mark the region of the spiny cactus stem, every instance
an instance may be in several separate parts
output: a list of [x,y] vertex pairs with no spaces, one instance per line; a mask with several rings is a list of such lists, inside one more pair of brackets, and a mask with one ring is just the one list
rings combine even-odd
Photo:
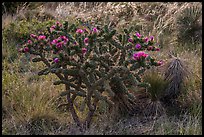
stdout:
[[76,123],[80,128],[81,131],[82,129],[82,123],[81,123],[77,114],[73,105],[74,97],[75,99],[76,95],[73,95],[71,99],[67,94],[67,100],[69,105],[69,109],[71,113],[73,118]]
[[87,75],[84,70],[80,69],[79,71],[79,75],[80,75],[84,83],[86,84],[87,88],[87,95],[86,102],[89,109],[90,110],[94,110],[94,108],[91,104],[91,97],[93,93],[94,88],[93,90],[92,85],[87,77]]
[[98,80],[93,84],[92,85],[93,88],[96,89],[96,87],[102,84],[102,82],[103,84],[105,80],[107,80],[112,77],[117,73],[122,73],[122,72],[126,73],[128,70],[128,69],[122,66],[114,66],[106,76],[101,78]]
[[99,100],[96,98],[94,98],[93,105],[93,109],[90,109],[84,123],[84,126],[88,128],[90,127],[91,121],[93,117],[94,113],[96,109],[96,106]]
[[84,70],[80,69],[79,72],[79,74],[83,81],[86,85],[86,86],[90,88],[91,86],[92,85],[87,77],[87,75]]
[[98,77],[104,77],[106,75],[98,70],[94,70],[94,71]]
[[80,90],[72,90],[66,91],[68,95],[68,93],[76,94],[78,96],[86,97],[86,92],[82,89],[78,89]]
[[42,51],[39,55],[41,58],[44,64],[45,64],[49,67],[50,67],[50,63],[48,61],[45,57],[45,55],[43,55]]
[[119,62],[119,65],[122,65],[125,61],[125,59],[126,53],[124,49],[123,51],[121,51]]
[[110,43],[116,47],[117,48],[121,50],[124,50],[125,48],[119,44],[119,43],[112,39],[111,38]]
[[60,74],[54,74],[57,75],[60,80],[63,80],[65,78]]
[[31,49],[30,54],[39,55],[41,54],[37,52],[36,52],[32,50]]
[[109,65],[108,65],[105,63],[104,63],[103,59],[102,61],[100,57],[96,58],[98,57],[93,57],[93,61],[94,60],[98,62],[104,67],[108,70],[110,69]]

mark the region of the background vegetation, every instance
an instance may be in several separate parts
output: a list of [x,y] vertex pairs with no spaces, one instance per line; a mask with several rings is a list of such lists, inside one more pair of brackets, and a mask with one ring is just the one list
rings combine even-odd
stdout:
[[[41,2],[37,3],[31,2],[3,2],[2,5],[2,69],[2,134],[93,134],[149,134],[153,135],[158,134],[174,134],[185,135],[189,134],[193,135],[197,134],[202,135],[202,101],[201,97],[202,89],[202,62],[201,58],[202,54],[202,6],[200,2],[165,2],[167,3],[157,2],[152,3],[146,2],[106,2],[102,3],[98,2],[80,2],[76,3],[72,2],[49,2],[45,3]],[[120,31],[125,26],[133,26],[133,30],[145,35],[154,35],[157,41],[162,47],[160,52],[154,55],[165,60],[165,65],[157,69],[146,72],[143,78],[152,85],[147,93],[141,90],[141,96],[148,96],[155,101],[151,104],[142,102],[138,102],[145,106],[155,106],[147,108],[144,117],[136,117],[136,116],[114,120],[114,115],[110,115],[105,103],[101,101],[95,117],[92,127],[83,133],[77,128],[69,114],[66,107],[58,108],[58,105],[65,102],[64,98],[59,97],[59,92],[64,89],[61,85],[55,86],[51,83],[55,80],[55,75],[43,76],[37,76],[38,69],[43,67],[42,63],[35,64],[30,61],[31,57],[22,55],[18,53],[18,49],[24,38],[28,37],[30,33],[39,33],[57,21],[66,20],[73,23],[77,22],[77,18],[88,20],[98,24],[109,24],[109,26],[115,27]],[[152,110],[160,110],[153,108],[161,106],[157,103],[157,99],[165,88],[165,84],[164,79],[169,69],[168,65],[171,64],[174,57],[178,57],[187,72],[185,76],[182,80],[182,86],[179,90],[181,93],[177,100],[173,104],[168,106],[165,112],[154,118],[150,118],[147,114],[155,112]],[[173,71],[173,76],[178,71]],[[133,91],[138,90],[133,88]]]

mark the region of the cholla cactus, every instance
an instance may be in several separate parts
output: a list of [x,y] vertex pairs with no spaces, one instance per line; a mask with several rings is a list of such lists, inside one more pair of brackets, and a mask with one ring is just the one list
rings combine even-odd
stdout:
[[[131,30],[124,29],[124,33],[118,34],[115,29],[111,30],[106,24],[101,30],[96,27],[89,26],[89,28],[85,28],[74,25],[76,24],[69,25],[68,22],[62,23],[58,22],[47,30],[49,33],[42,34],[38,36],[31,34],[31,37],[21,50],[24,53],[28,53],[39,56],[33,59],[33,62],[37,62],[41,61],[47,66],[37,74],[42,75],[46,75],[50,73],[56,74],[59,80],[54,82],[54,85],[65,84],[65,91],[61,93],[61,96],[66,96],[71,114],[74,120],[81,128],[84,126],[90,126],[91,120],[96,109],[97,103],[99,100],[103,100],[109,104],[109,106],[113,106],[117,104],[121,111],[127,114],[134,114],[138,112],[135,111],[134,96],[128,91],[128,87],[133,86],[138,87],[136,86],[146,87],[150,85],[147,83],[143,83],[139,76],[152,66],[160,66],[163,62],[158,62],[147,54],[144,50],[151,51],[158,51],[159,48],[154,45],[154,37],[145,37],[137,32],[132,34],[131,35]],[[89,111],[83,123],[80,120],[76,112],[74,105],[74,102],[77,96],[84,98],[80,109],[82,112],[87,105]],[[103,92],[107,92],[110,97],[102,95]]]

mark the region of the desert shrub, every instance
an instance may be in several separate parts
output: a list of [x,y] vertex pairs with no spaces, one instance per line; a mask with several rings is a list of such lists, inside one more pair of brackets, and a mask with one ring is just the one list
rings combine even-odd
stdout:
[[[77,24],[69,24],[67,21],[62,24],[58,22],[40,35],[30,34],[30,39],[28,39],[26,43],[22,45],[21,51],[26,54],[32,54],[37,56],[33,58],[33,62],[43,62],[47,67],[38,73],[40,75],[46,75],[50,73],[55,73],[60,80],[55,82],[54,85],[64,84],[66,89],[65,91],[61,93],[61,96],[66,96],[68,103],[68,107],[74,120],[79,127],[90,126],[91,120],[96,109],[97,103],[99,100],[103,100],[111,107],[115,102],[117,110],[122,115],[133,114],[135,113],[134,102],[134,96],[128,92],[127,86],[133,85],[142,87],[146,87],[149,85],[141,80],[140,75],[153,66],[159,66],[163,63],[161,61],[157,62],[154,58],[140,50],[147,50],[148,52],[155,51],[160,51],[159,47],[154,45],[154,36],[145,37],[137,32],[136,34],[132,34],[132,29],[126,29],[121,33],[117,33],[115,29],[107,26],[109,25],[99,26],[99,29],[91,25],[85,29],[82,20]],[[84,123],[82,123],[74,107],[75,101],[78,96],[85,99],[81,103],[83,107],[81,112],[88,111]],[[108,96],[101,95],[104,91],[108,93]]]

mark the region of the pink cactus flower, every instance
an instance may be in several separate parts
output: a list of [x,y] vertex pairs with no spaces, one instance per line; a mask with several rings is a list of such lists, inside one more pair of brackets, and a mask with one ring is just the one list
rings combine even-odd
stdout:
[[144,42],[148,42],[149,41],[148,37],[145,37],[144,40]]
[[50,43],[53,45],[57,44],[58,41],[55,39]]
[[97,33],[98,31],[98,30],[95,26],[93,29],[93,33]]
[[54,24],[51,28],[50,26],[50,30],[51,32],[55,30],[56,28],[56,26]]
[[157,64],[159,66],[161,66],[163,63],[163,61],[158,61]]
[[82,48],[82,54],[84,54],[88,51],[87,50],[86,48]]
[[133,59],[136,60],[140,60],[143,56],[144,58],[148,57],[148,54],[145,53],[141,51],[133,54]]
[[141,36],[142,35],[137,32],[136,35],[139,39]]
[[134,39],[130,38],[129,37],[128,42],[132,42],[131,43],[134,41],[132,40]]
[[133,56],[134,61],[135,60],[139,60],[139,57],[137,53],[134,53]]
[[136,44],[135,48],[138,49],[142,48],[141,47],[141,45],[140,44]]
[[33,34],[30,34],[30,37],[33,38],[37,38],[37,36]]
[[66,39],[66,36],[60,36],[61,39]]
[[54,24],[51,28],[55,29],[56,27]]
[[39,37],[38,35],[38,40],[45,40],[46,38],[46,36],[44,35],[40,35]]
[[32,44],[32,41],[30,40],[28,40],[28,44]]
[[76,46],[79,45],[77,42],[72,43]]
[[153,46],[150,46],[146,49],[149,51],[153,50]]
[[63,40],[65,41],[64,42],[66,43],[70,40],[67,38]]
[[141,56],[145,58],[149,55],[144,52],[141,51],[136,54],[139,54],[137,55],[141,57]]
[[157,48],[154,50],[159,51],[160,51],[160,48]]
[[61,38],[64,42],[68,42],[68,38],[65,36],[61,36]]
[[56,47],[60,49],[61,47],[62,49],[62,43],[60,43],[62,42],[58,43],[57,42]]
[[154,36],[150,36],[150,41],[153,41],[154,40]]
[[55,29],[54,28],[50,28],[50,32],[53,32]]
[[60,62],[59,61],[59,58],[55,58],[53,61],[56,63]]
[[87,47],[89,39],[87,38],[86,39],[85,37],[84,42]]
[[57,20],[56,25],[62,27],[62,24],[58,21]]
[[82,29],[78,29],[77,28],[76,33],[82,34],[84,31]]
[[88,31],[85,27],[83,30],[84,32],[88,32]]
[[27,48],[26,46],[23,50],[24,52],[28,52],[29,50],[28,46]]

